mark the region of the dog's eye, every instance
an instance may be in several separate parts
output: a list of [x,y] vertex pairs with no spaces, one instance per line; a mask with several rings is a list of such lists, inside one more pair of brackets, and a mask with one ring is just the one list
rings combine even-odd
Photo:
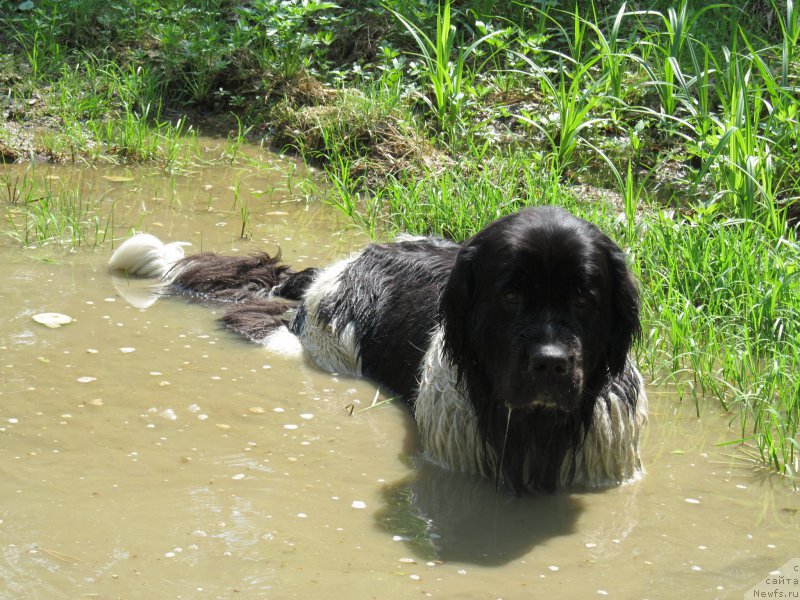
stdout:
[[521,301],[521,295],[518,291],[508,290],[503,294],[503,300],[506,304],[513,305],[518,305]]
[[589,306],[590,300],[589,296],[583,293],[579,293],[573,300],[573,304],[575,308],[581,310],[586,308]]

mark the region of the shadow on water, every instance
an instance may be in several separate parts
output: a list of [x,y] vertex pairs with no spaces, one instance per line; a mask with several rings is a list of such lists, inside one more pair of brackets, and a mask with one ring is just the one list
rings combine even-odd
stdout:
[[423,459],[417,459],[413,475],[384,489],[385,508],[376,515],[380,527],[404,541],[413,553],[424,559],[492,566],[504,565],[525,555],[534,547],[553,538],[574,533],[576,521],[582,510],[582,504],[579,498],[562,494],[547,494],[517,497],[495,489],[493,483],[484,478],[448,472]]

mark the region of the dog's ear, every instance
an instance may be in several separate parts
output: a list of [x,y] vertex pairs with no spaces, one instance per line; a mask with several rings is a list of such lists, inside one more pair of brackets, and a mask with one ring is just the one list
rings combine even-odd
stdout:
[[626,256],[622,250],[610,239],[604,236],[604,242],[611,280],[611,293],[612,327],[607,350],[607,357],[609,369],[612,374],[619,374],[624,368],[628,352],[632,344],[641,337],[640,310],[640,301],[637,283],[628,266]]
[[468,330],[470,325],[472,307],[474,302],[475,284],[475,248],[468,245],[459,250],[455,264],[449,277],[439,304],[438,319],[443,324],[445,336],[445,349],[448,356],[454,363],[461,364],[470,355]]

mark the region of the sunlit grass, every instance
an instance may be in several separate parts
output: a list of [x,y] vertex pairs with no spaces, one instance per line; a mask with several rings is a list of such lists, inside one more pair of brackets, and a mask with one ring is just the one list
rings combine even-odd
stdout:
[[421,28],[399,12],[388,7],[411,35],[416,43],[419,51],[416,55],[422,62],[429,86],[431,99],[426,93],[422,96],[434,113],[439,127],[453,136],[456,125],[461,121],[464,102],[467,98],[466,90],[474,76],[468,69],[469,60],[483,45],[494,37],[500,35],[501,31],[488,32],[470,43],[465,43],[463,34],[459,33],[455,24],[451,19],[451,0],[444,0],[438,6],[435,35],[430,36]]
[[721,218],[712,212],[700,212],[688,219],[671,217],[662,211],[642,229],[633,250],[641,270],[651,337],[644,350],[656,372],[666,373],[694,399],[700,396],[717,398],[725,408],[738,408],[741,440],[752,441],[772,468],[790,474],[797,470],[798,396],[800,389],[800,353],[797,348],[800,319],[800,278],[797,273],[800,250],[795,232],[787,230],[781,233],[752,220]]
[[110,215],[101,206],[105,198],[84,194],[81,186],[63,182],[59,179],[37,176],[34,171],[23,172],[9,171],[0,177],[0,205],[4,213],[3,233],[25,247],[40,247],[53,245],[69,249],[84,247],[93,248],[103,244],[113,236],[113,208]]

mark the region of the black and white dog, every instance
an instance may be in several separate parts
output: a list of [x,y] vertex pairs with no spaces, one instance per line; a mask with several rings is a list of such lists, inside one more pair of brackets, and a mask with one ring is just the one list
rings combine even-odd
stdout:
[[436,463],[456,471],[482,473],[518,492],[540,489],[551,490],[563,485],[602,486],[634,479],[641,473],[640,434],[646,418],[646,397],[640,375],[627,354],[640,332],[638,291],[622,250],[596,227],[558,208],[539,206],[498,219],[463,244],[435,238],[411,238],[389,244],[371,244],[359,253],[326,268],[296,271],[269,255],[233,257],[204,253],[183,258],[180,248],[141,234],[126,241],[113,255],[109,267],[135,275],[163,277],[165,293],[231,305],[223,320],[229,328],[266,347],[306,351],[320,367],[339,373],[368,377],[404,399],[414,413],[425,454]]

